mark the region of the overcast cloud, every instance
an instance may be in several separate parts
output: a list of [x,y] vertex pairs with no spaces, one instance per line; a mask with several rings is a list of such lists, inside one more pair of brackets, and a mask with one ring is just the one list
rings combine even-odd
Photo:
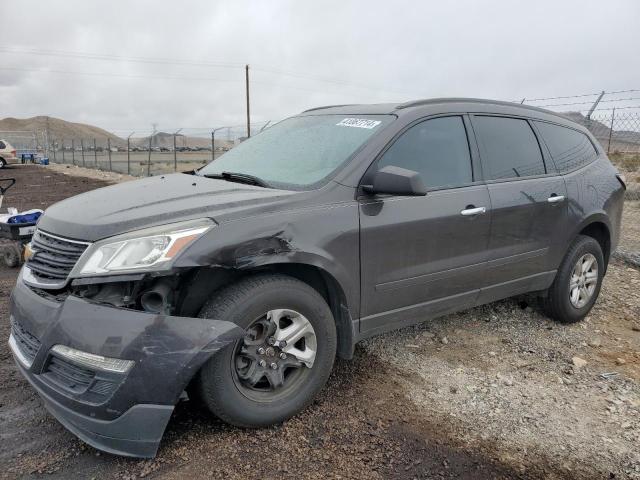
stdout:
[[[640,1],[616,1],[372,1],[142,1],[2,0],[0,11],[0,117],[46,115],[98,125],[121,134],[128,130],[149,129],[151,122],[157,122],[161,131],[181,127],[207,127],[244,123],[244,63],[251,64],[252,121],[285,118],[312,106],[341,103],[398,101],[416,98],[444,96],[474,96],[507,100],[640,88]],[[78,58],[77,53],[129,57],[170,59],[210,65],[132,62]]]

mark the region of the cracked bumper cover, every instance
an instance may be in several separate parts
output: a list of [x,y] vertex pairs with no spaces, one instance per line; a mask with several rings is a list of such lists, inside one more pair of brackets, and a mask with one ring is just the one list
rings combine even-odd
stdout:
[[[243,335],[243,331],[236,324],[218,320],[160,315],[94,304],[73,296],[59,301],[40,296],[24,284],[21,274],[11,296],[10,307],[11,321],[39,342],[30,367],[14,353],[19,369],[42,398],[49,411],[68,429],[88,444],[110,453],[139,457],[154,457],[175,404],[191,378],[211,355]],[[135,361],[134,366],[125,374],[94,371],[80,371],[81,382],[73,383],[76,368],[71,364],[72,382],[60,382],[60,369],[50,348],[59,343],[92,354]]]

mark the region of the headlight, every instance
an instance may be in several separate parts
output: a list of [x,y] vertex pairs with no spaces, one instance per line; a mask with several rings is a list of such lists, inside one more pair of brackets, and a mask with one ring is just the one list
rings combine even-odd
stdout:
[[133,271],[154,271],[168,269],[175,258],[192,242],[214,226],[214,222],[208,219],[202,219],[195,221],[182,222],[144,229],[113,237],[94,243],[88,247],[70,274],[71,277],[92,276],[108,274],[126,273]]

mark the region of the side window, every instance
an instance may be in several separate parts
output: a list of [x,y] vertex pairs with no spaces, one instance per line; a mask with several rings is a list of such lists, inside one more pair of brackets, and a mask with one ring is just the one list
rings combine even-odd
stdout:
[[502,179],[540,175],[546,173],[545,167],[539,143],[531,127],[526,120],[512,118],[485,116],[476,116],[473,121],[481,148],[484,179],[489,180]]
[[576,169],[591,162],[597,158],[598,154],[595,148],[586,135],[575,130],[552,124],[541,122],[536,122],[536,125],[544,141],[547,145],[558,169],[562,174]]
[[428,188],[454,187],[473,182],[469,145],[463,120],[460,116],[436,118],[422,122],[408,129],[384,154],[377,164],[379,168],[391,165],[415,171],[420,173],[422,180]]
[[6,147],[5,143],[2,141],[0,141],[0,149],[5,149]]

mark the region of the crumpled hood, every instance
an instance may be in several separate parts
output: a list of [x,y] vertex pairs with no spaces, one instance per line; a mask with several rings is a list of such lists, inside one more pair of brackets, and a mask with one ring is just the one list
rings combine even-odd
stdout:
[[223,216],[225,220],[247,216],[256,210],[268,211],[288,201],[292,195],[301,193],[282,190],[277,190],[178,173],[127,182],[98,189],[66,199],[48,208],[38,224],[38,228],[57,235],[80,240],[93,241],[141,228],[192,219],[207,217],[218,220]]

